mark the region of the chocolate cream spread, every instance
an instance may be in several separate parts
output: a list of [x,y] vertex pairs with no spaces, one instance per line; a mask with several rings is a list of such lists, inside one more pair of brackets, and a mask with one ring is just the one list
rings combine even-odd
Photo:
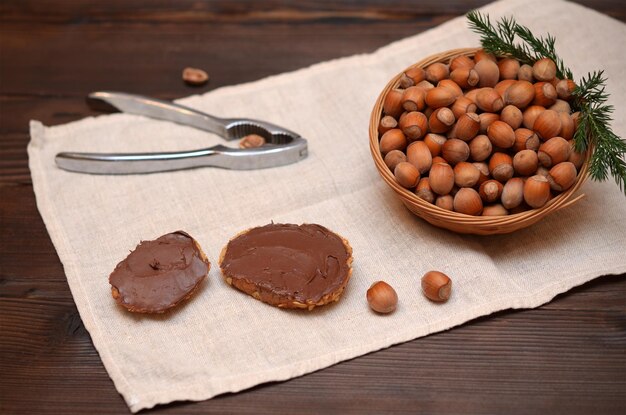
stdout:
[[131,311],[144,312],[161,312],[177,304],[191,294],[196,287],[208,274],[210,264],[191,236],[184,232],[179,231],[164,235],[153,241],[143,241],[124,260],[119,263],[109,277],[109,281],[112,286],[113,295],[117,302]]
[[340,237],[323,226],[312,224],[295,225],[291,224],[271,224],[251,229],[233,239],[228,244],[220,266],[227,277],[246,280],[264,291],[268,291],[277,296],[293,299],[300,302],[318,302],[325,296],[341,288],[350,274],[351,254]]

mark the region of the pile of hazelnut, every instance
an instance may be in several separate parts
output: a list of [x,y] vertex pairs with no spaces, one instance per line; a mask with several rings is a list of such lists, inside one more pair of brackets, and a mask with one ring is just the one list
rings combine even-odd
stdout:
[[434,63],[425,68],[413,67],[401,75],[398,87],[390,90],[383,102],[383,115],[378,126],[380,150],[388,167],[400,185],[415,192],[417,196],[444,209],[470,215],[499,216],[544,206],[551,198],[573,186],[585,156],[574,151],[573,138],[579,114],[572,114],[569,101],[575,86],[573,80],[556,78],[556,64],[548,58],[540,59],[531,66],[510,58],[498,58],[480,49],[474,57],[456,56],[448,64]]

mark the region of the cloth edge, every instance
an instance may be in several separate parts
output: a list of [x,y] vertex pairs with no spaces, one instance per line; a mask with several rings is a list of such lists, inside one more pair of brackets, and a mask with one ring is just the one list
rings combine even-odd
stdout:
[[[376,343],[346,349],[322,356],[318,356],[289,365],[258,373],[252,377],[248,374],[244,377],[238,375],[228,378],[228,383],[240,385],[223,388],[223,392],[216,393],[214,385],[209,390],[204,383],[180,389],[180,394],[176,397],[177,390],[155,391],[137,402],[129,406],[130,410],[134,413],[160,405],[175,401],[200,401],[210,399],[221,394],[241,392],[255,386],[271,382],[281,382],[317,371],[348,360],[429,335],[449,330],[478,318],[490,315],[500,311],[518,309],[533,309],[548,303],[557,296],[565,293],[572,289],[602,276],[619,275],[626,272],[626,260],[624,263],[604,269],[600,274],[589,272],[583,275],[560,281],[552,285],[547,286],[539,292],[523,296],[512,296],[502,297],[493,302],[476,306],[469,312],[457,313],[433,326],[427,327],[426,331],[420,330],[416,331],[408,330],[397,335],[391,340],[387,338]],[[170,395],[167,399],[159,399],[166,391]],[[290,373],[283,373],[290,368]]]

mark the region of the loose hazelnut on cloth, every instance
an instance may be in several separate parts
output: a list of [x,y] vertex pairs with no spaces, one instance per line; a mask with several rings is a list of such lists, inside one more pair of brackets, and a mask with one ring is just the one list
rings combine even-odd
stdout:
[[444,302],[448,300],[451,294],[452,282],[450,278],[442,272],[436,271],[429,271],[421,278],[421,284],[424,295],[432,301],[440,302]]
[[152,241],[143,241],[122,261],[117,265],[109,277],[113,297],[118,304],[133,312],[144,313],[162,313],[192,296],[207,275],[211,264],[197,242],[188,234],[182,231],[176,231],[162,236]]
[[339,300],[350,278],[352,271],[352,248],[347,240],[318,224],[272,224],[248,229],[233,237],[222,250],[219,261],[220,267],[226,283],[265,303],[281,308],[311,309]]
[[383,281],[374,282],[367,291],[366,296],[370,308],[378,313],[385,314],[395,311],[398,301],[398,297],[396,291],[390,285]]

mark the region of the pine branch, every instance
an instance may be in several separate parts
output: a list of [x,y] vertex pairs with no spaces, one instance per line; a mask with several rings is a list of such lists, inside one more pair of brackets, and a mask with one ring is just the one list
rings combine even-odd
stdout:
[[[591,148],[593,153],[590,159],[589,172],[592,179],[599,181],[607,180],[609,174],[613,176],[620,189],[626,192],[626,143],[611,130],[613,107],[606,104],[609,96],[605,90],[607,81],[603,71],[594,71],[581,79],[573,92],[571,104],[573,109],[580,112],[578,127],[574,135],[574,143],[576,151],[583,152]],[[550,35],[537,37],[526,27],[519,24],[512,18],[503,18],[494,26],[487,15],[474,10],[467,14],[470,28],[481,36],[482,47],[488,52],[498,56],[510,56],[525,64],[531,65],[539,59],[550,58],[555,62],[557,69],[557,77],[561,79],[573,79],[573,75],[556,52],[556,39]],[[515,43],[517,37],[522,41]]]

